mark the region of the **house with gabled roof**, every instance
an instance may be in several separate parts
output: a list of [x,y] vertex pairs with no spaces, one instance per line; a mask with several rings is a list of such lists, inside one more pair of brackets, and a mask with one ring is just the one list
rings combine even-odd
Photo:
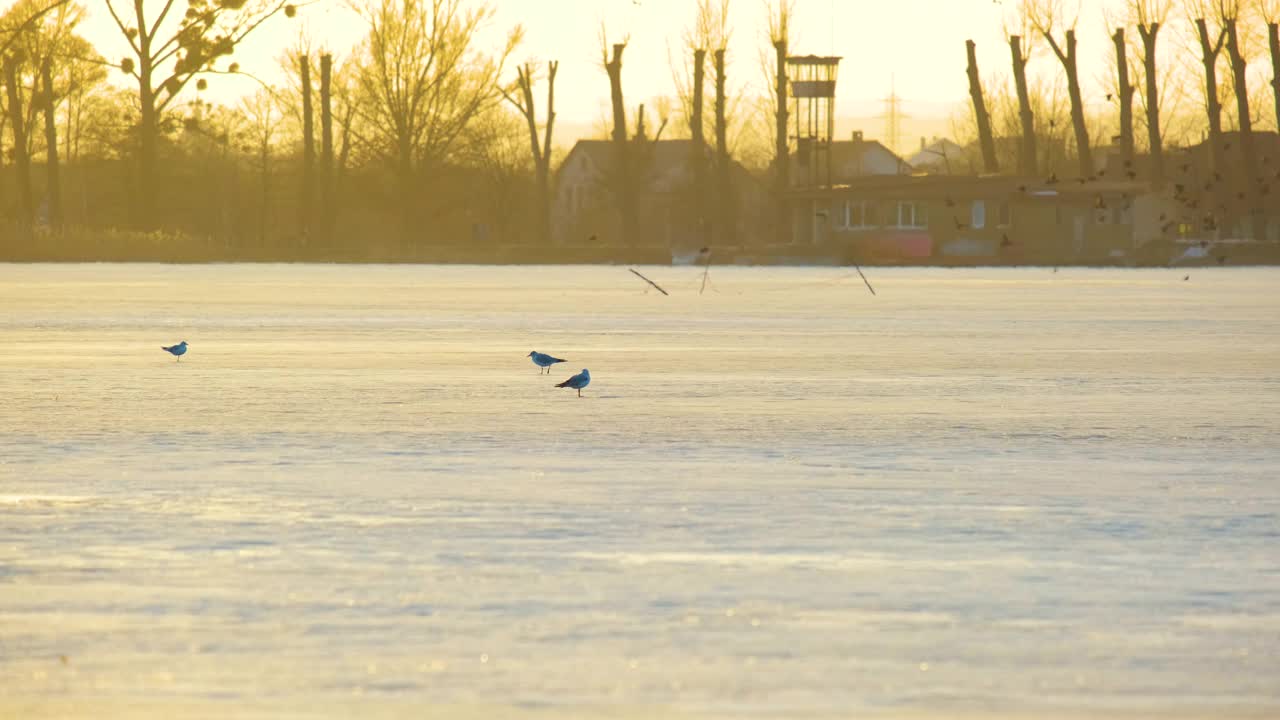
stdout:
[[[632,188],[637,195],[639,231],[645,245],[683,251],[707,245],[716,206],[713,150],[704,145],[701,151],[706,170],[703,213],[698,212],[694,188],[697,151],[694,141],[685,139],[647,141],[636,139],[630,144]],[[581,140],[571,149],[558,170],[552,214],[553,233],[558,243],[568,245],[605,245],[621,243],[619,212],[615,197],[619,185],[616,167],[616,148],[611,140]],[[763,187],[742,165],[734,161],[730,167],[730,184],[732,191],[728,213],[733,220],[732,236],[723,240],[739,246],[753,242],[759,230],[758,209],[765,207]]]

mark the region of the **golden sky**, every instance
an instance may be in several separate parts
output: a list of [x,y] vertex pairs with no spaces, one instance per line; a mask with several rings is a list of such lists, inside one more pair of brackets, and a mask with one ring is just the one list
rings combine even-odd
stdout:
[[[915,117],[944,117],[963,107],[967,99],[963,41],[976,39],[984,75],[1008,74],[1008,50],[1003,40],[1002,19],[1015,0],[839,0],[798,0],[794,52],[843,55],[838,92],[837,115],[869,117],[878,114],[893,82],[904,101],[903,111]],[[528,33],[516,59],[560,59],[557,104],[561,123],[591,125],[606,114],[609,85],[600,65],[599,29],[603,21],[612,37],[631,36],[624,67],[624,84],[629,106],[674,92],[668,53],[678,51],[682,33],[693,19],[695,0],[492,0],[498,12],[492,31],[494,45],[511,25],[522,24]],[[271,81],[280,81],[277,57],[303,30],[341,55],[357,43],[363,31],[359,20],[346,8],[345,0],[321,0],[304,8],[297,19],[276,18],[248,41],[235,57],[243,67]],[[732,0],[731,84],[759,96],[765,92],[759,57],[760,49],[767,46],[764,0]],[[1085,0],[1079,24],[1085,100],[1101,102],[1111,49],[1102,8],[1123,6],[1122,0]],[[128,49],[99,0],[85,0],[91,14],[81,31],[108,57],[123,57]],[[220,77],[211,79],[210,99],[226,102],[255,87],[251,80]],[[1059,71],[1056,60],[1043,48],[1031,67],[1038,72]],[[867,135],[877,136],[882,127],[870,127]]]

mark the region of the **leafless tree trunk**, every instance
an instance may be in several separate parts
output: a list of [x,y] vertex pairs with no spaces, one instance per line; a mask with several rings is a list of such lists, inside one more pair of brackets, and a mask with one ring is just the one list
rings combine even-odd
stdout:
[[777,0],[776,5],[770,4],[769,29],[770,39],[774,52],[774,90],[775,111],[774,126],[775,135],[774,164],[775,238],[777,243],[785,245],[794,241],[790,204],[788,198],[791,184],[788,127],[789,122],[787,61],[791,35],[791,20],[794,14],[795,0]]
[[341,128],[341,142],[336,163],[336,185],[340,184],[348,167],[351,145],[351,133],[355,111],[354,105],[348,104],[340,122]]
[[16,58],[11,55],[4,59],[4,71],[7,89],[9,120],[12,134],[14,162],[20,194],[19,221],[24,236],[28,234],[34,220],[34,202],[30,168],[30,159],[28,147],[22,92],[18,77]]
[[1024,54],[1022,47],[1022,37],[1012,34],[1009,38],[1015,84],[1019,107],[1019,115],[1022,131],[1019,156],[1019,174],[1025,176],[1035,175],[1037,170],[1037,145],[1035,125],[1026,75],[1026,67],[1029,57]]
[[1065,49],[1059,45],[1048,29],[1042,31],[1052,50],[1062,63],[1067,78],[1068,92],[1071,109],[1071,118],[1076,142],[1080,173],[1081,177],[1089,177],[1094,171],[1090,140],[1085,118],[1077,62],[1077,43],[1074,29],[1068,29],[1065,33]]
[[550,172],[553,128],[555,119],[554,102],[555,81],[559,62],[552,61],[548,63],[547,117],[543,137],[539,138],[533,89],[533,66],[528,64],[517,69],[518,74],[517,83],[521,95],[516,99],[504,93],[509,101],[519,110],[526,120],[535,168],[538,197],[538,239],[543,246],[549,246],[552,240]]
[[612,47],[612,57],[604,64],[610,81],[613,124],[612,138],[615,152],[616,193],[621,219],[623,241],[629,247],[634,247],[637,243],[636,218],[636,200],[631,177],[629,158],[630,153],[621,75],[623,53],[627,43],[614,43]]
[[983,158],[984,172],[989,173],[995,173],[999,171],[992,131],[990,116],[987,109],[980,78],[976,56],[976,43],[972,40],[966,40],[966,47],[968,64],[967,69],[970,94],[974,110]]
[[1202,53],[1202,60],[1205,76],[1205,91],[1210,150],[1210,163],[1214,171],[1222,168],[1222,142],[1221,111],[1216,71],[1217,60],[1226,39],[1226,31],[1220,31],[1216,41],[1211,41],[1205,17],[1198,17],[1194,21]]
[[1238,29],[1238,18],[1233,15],[1223,18],[1223,25],[1227,36],[1226,47],[1233,77],[1233,88],[1236,99],[1239,131],[1240,179],[1241,192],[1250,211],[1251,221],[1248,231],[1255,240],[1260,237],[1256,212],[1257,188],[1256,161],[1246,74],[1247,62],[1242,53]]
[[775,125],[775,160],[777,208],[777,223],[778,241],[783,244],[790,244],[792,237],[789,203],[787,197],[790,187],[790,163],[788,133],[789,112],[788,107],[788,81],[786,64],[788,49],[788,42],[785,38],[775,43],[776,65],[776,91],[777,103]]
[[43,109],[46,144],[46,170],[49,226],[56,230],[60,230],[63,223],[63,215],[59,161],[57,145],[55,94],[52,78],[52,58],[46,56],[41,67],[41,74],[43,93]]
[[1164,178],[1164,165],[1160,116],[1156,53],[1158,36],[1162,24],[1161,20],[1141,16],[1138,21],[1138,29],[1143,45],[1143,59],[1145,90],[1145,103],[1150,161],[1149,166],[1151,183],[1157,188],[1163,187]]
[[1124,28],[1117,28],[1112,37],[1116,52],[1117,72],[1117,98],[1120,104],[1119,117],[1120,154],[1123,165],[1128,172],[1132,172],[1135,153],[1132,104],[1135,87],[1130,83]]
[[1270,54],[1273,76],[1271,82],[1274,100],[1277,128],[1280,129],[1280,21],[1273,20],[1267,23]]
[[725,49],[718,49],[713,53],[715,76],[715,107],[717,209],[718,221],[717,244],[730,244],[734,240],[733,224],[733,197],[730,172],[731,160],[728,149],[727,136],[727,114]]
[[694,50],[692,105],[690,116],[690,127],[692,139],[691,161],[694,178],[693,184],[694,214],[697,235],[702,246],[708,245],[708,225],[706,217],[706,175],[707,147],[705,138],[703,112],[705,81],[706,51],[703,47]]
[[333,238],[333,225],[336,212],[334,205],[336,198],[334,191],[334,166],[332,111],[332,56],[326,52],[320,57],[321,71],[320,89],[321,139],[320,187],[321,222],[320,237],[325,246],[330,246]]
[[310,244],[314,217],[315,179],[315,153],[312,99],[312,88],[310,70],[310,57],[306,53],[299,56],[300,68],[302,110],[303,154],[300,212],[300,228],[303,245]]

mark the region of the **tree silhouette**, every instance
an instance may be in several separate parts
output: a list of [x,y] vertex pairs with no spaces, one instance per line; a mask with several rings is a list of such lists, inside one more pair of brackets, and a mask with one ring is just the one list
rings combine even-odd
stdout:
[[[1067,81],[1070,106],[1080,177],[1090,177],[1094,171],[1091,144],[1085,118],[1081,89],[1079,80],[1076,29],[1079,13],[1078,2],[1072,5],[1070,0],[1023,0],[1022,11],[1033,27],[1040,33],[1062,65]],[[1055,35],[1059,28],[1065,28],[1061,41]]]
[[555,81],[559,65],[558,61],[549,61],[547,79],[548,84],[546,118],[543,136],[540,140],[533,92],[534,70],[531,63],[518,68],[516,88],[520,93],[514,96],[504,90],[503,95],[521,114],[526,121],[536,176],[538,199],[538,239],[544,247],[551,243],[551,200],[550,175],[553,129],[556,115],[554,107]]
[[162,116],[194,77],[213,70],[218,60],[232,54],[241,42],[270,18],[281,13],[292,17],[297,9],[286,0],[188,0],[183,11],[176,0],[103,0],[114,23],[129,44],[131,55],[119,61],[119,68],[137,82],[139,107],[138,150],[139,187],[135,202],[140,223],[146,227],[155,226],[156,178]]
[[469,121],[501,97],[499,82],[505,63],[522,38],[522,28],[515,27],[496,56],[488,56],[476,51],[477,35],[494,14],[492,6],[483,2],[469,3],[464,0],[372,0],[351,5],[368,24],[368,32],[356,59],[356,80],[361,98],[357,107],[364,146],[394,169],[401,223],[401,241],[407,246],[417,234],[417,208],[421,203],[414,190],[420,170],[440,167],[449,157]]

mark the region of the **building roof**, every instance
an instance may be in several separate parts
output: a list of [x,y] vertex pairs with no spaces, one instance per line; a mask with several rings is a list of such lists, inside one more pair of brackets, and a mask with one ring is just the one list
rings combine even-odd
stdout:
[[851,194],[863,194],[869,197],[895,198],[921,200],[946,199],[989,199],[997,197],[1023,197],[1030,201],[1058,198],[1074,202],[1091,200],[1099,195],[1110,197],[1126,195],[1134,196],[1150,192],[1150,186],[1142,182],[1118,181],[1092,181],[1081,184],[1073,180],[1065,180],[1051,183],[1043,179],[1032,179],[1001,175],[883,175],[858,177],[829,189],[798,190],[793,193],[804,197],[825,196],[847,196]]
[[838,65],[843,57],[829,56],[818,56],[813,54],[805,56],[787,56],[786,62],[790,64],[827,65]]
[[932,143],[925,145],[923,138],[921,149],[906,160],[909,165],[917,169],[940,167],[950,172],[967,170],[968,154],[964,147],[946,138],[935,138]]
[[[844,177],[837,170],[852,166],[865,168],[864,161],[870,156],[878,154],[886,161],[894,164],[896,174],[911,173],[911,165],[879,141],[860,138],[855,138],[850,140],[836,140],[831,143],[831,163],[837,177]],[[865,169],[855,175],[874,174],[869,169]],[[878,173],[882,176],[886,173]]]

